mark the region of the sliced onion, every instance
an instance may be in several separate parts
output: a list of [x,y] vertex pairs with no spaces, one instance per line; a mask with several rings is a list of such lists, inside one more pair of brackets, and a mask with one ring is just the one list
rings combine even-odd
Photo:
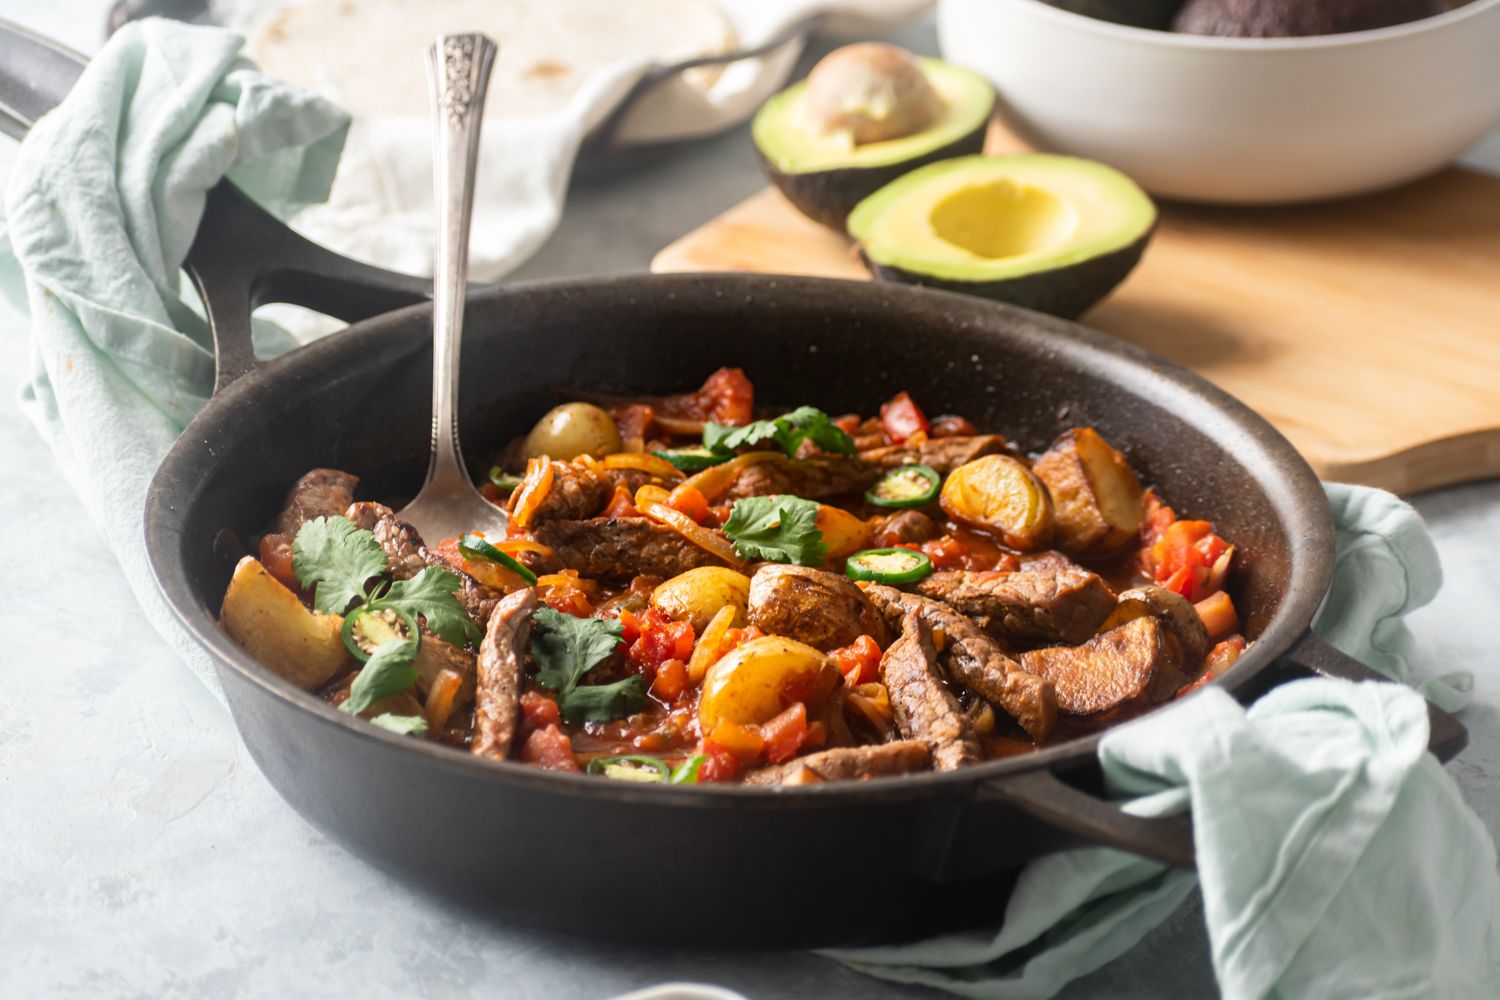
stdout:
[[456,697],[462,685],[462,677],[456,672],[446,667],[439,671],[428,692],[424,708],[424,713],[429,726],[436,731],[445,728],[454,708]]
[[682,486],[695,488],[712,504],[730,488],[744,469],[768,461],[785,460],[785,456],[778,452],[756,451],[742,454],[721,464],[712,466],[697,473],[685,480]]
[[727,634],[733,623],[737,609],[732,605],[725,605],[718,610],[705,628],[703,633],[695,645],[688,664],[689,683],[700,684],[708,669],[725,653],[724,647]]
[[652,503],[641,509],[643,513],[675,530],[689,541],[732,566],[739,567],[745,565],[735,552],[732,543],[722,535],[712,530],[704,528],[682,513],[662,503]]
[[1204,585],[1205,593],[1210,594],[1223,590],[1235,551],[1234,545],[1229,545],[1211,567]]
[[552,558],[556,554],[550,546],[528,539],[507,539],[492,542],[496,547],[510,555],[523,552],[533,552],[548,558]]
[[670,435],[700,437],[705,425],[704,421],[653,413],[653,421],[658,428]]
[[641,452],[626,452],[608,455],[602,460],[605,469],[629,469],[641,471],[662,479],[673,480],[681,478],[681,472],[669,462],[657,456]]
[[669,504],[671,494],[663,487],[652,484],[644,484],[637,491],[633,500],[634,506],[639,510],[643,510],[648,506],[654,504]]
[[517,528],[526,528],[537,510],[550,491],[553,483],[555,472],[551,459],[546,455],[528,460],[527,470],[515,501],[511,518],[511,525]]

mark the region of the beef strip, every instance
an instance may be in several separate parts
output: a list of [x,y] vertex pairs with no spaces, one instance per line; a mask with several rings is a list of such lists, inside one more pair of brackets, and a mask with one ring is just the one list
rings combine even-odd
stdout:
[[532,515],[532,524],[554,519],[580,520],[594,517],[602,512],[613,494],[614,484],[610,479],[586,467],[568,462],[552,462],[553,476],[551,487]]
[[863,491],[875,482],[883,471],[881,467],[854,457],[820,456],[806,459],[773,460],[750,466],[742,471],[724,495],[726,501],[755,496],[785,494],[817,500]]
[[1034,742],[1044,743],[1056,728],[1058,705],[1057,694],[1051,682],[1026,670],[1004,652],[998,643],[971,620],[941,602],[880,585],[872,585],[863,589],[889,624],[901,622],[908,613],[918,613],[931,628],[942,630],[944,640],[940,661],[947,673],[965,687],[999,707],[1017,721]]
[[932,438],[914,447],[898,445],[862,451],[859,458],[884,470],[905,464],[918,463],[927,465],[943,475],[950,473],[959,467],[986,455],[1008,453],[1007,443],[1001,435],[972,435]]
[[997,572],[950,571],[934,573],[916,586],[917,593],[939,600],[976,619],[989,630],[1002,637],[1077,644],[1091,638],[1113,609],[1116,599],[1101,577],[1086,570],[1040,570],[1005,573]]
[[942,533],[940,527],[927,515],[918,510],[902,510],[884,518],[877,528],[875,533],[893,536],[896,542],[908,544],[917,544],[937,539]]
[[501,596],[499,593],[481,584],[472,577],[439,558],[426,548],[420,535],[413,526],[401,520],[385,505],[373,502],[359,502],[351,505],[345,516],[358,527],[371,531],[385,552],[392,576],[397,580],[411,579],[429,565],[437,566],[459,575],[461,586],[456,595],[470,617],[483,627]]
[[882,680],[888,690],[896,723],[903,736],[924,741],[931,750],[934,768],[939,771],[948,771],[981,760],[981,752],[972,728],[953,695],[947,690],[937,672],[937,654],[930,627],[917,612],[906,614],[902,621],[902,635],[884,653],[879,667]]
[[931,750],[922,740],[901,740],[883,744],[829,749],[798,758],[783,764],[759,769],[747,774],[744,783],[748,785],[799,785],[820,783],[824,781],[861,779],[926,770],[931,766]]
[[478,658],[475,694],[475,731],[470,750],[475,755],[503,761],[510,752],[517,728],[520,695],[533,614],[538,606],[535,589],[527,588],[512,593],[499,602],[490,618]]
[[295,483],[287,495],[283,508],[272,529],[275,533],[294,535],[306,521],[316,518],[342,515],[353,501],[353,494],[359,480],[356,476],[335,469],[319,468],[308,472]]
[[454,700],[454,708],[459,708],[473,701],[476,670],[476,658],[474,654],[432,635],[424,633],[414,665],[419,674],[416,685],[419,692],[424,698],[441,671],[446,669],[459,676],[461,683]]
[[533,534],[535,540],[552,548],[558,561],[577,570],[582,577],[627,581],[642,575],[670,578],[693,568],[724,565],[718,558],[688,541],[672,529],[646,518],[597,518],[586,520],[554,520],[536,524]]

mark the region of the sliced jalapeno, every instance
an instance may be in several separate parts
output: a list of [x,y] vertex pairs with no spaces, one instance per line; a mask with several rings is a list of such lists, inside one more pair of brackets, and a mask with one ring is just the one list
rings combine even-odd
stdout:
[[587,767],[587,774],[601,774],[611,779],[650,783],[666,783],[672,775],[672,769],[663,761],[658,758],[646,755],[622,755],[608,757],[596,758],[590,761]]
[[937,471],[927,465],[911,464],[897,467],[888,472],[865,493],[865,498],[869,503],[888,508],[909,508],[929,505],[938,499],[942,478]]
[[490,483],[506,493],[512,492],[522,484],[523,477],[507,473],[500,466],[495,466],[490,469],[489,476]]
[[405,612],[392,608],[371,608],[363,606],[351,612],[345,617],[342,632],[342,639],[350,654],[362,663],[367,661],[376,648],[390,642],[405,641],[418,634],[418,628],[415,620]]
[[698,784],[700,769],[708,757],[703,754],[694,754],[672,770],[669,780],[669,784]]
[[460,553],[467,559],[478,561],[485,561],[496,564],[518,575],[529,585],[535,585],[538,577],[521,563],[480,536],[469,533],[461,538],[458,545]]
[[667,461],[680,471],[687,473],[696,472],[724,462],[733,457],[733,452],[719,452],[700,445],[673,449],[654,450],[654,455]]
[[902,585],[918,582],[932,573],[933,567],[930,558],[922,552],[903,548],[885,548],[860,551],[847,559],[845,567],[846,576],[857,581],[866,581],[888,585]]

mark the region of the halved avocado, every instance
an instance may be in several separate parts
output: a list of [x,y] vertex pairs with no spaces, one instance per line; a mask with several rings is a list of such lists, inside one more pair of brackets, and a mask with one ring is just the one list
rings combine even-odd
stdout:
[[807,81],[800,81],[768,100],[754,118],[751,134],[769,178],[798,209],[814,220],[842,231],[850,210],[861,200],[897,177],[925,164],[981,151],[995,102],[994,88],[979,74],[932,58],[915,60],[941,101],[941,110],[928,126],[905,136],[858,144],[848,129],[823,129],[806,108]]
[[1124,174],[1097,162],[1052,154],[963,157],[927,166],[896,179],[858,204],[848,218],[848,228],[867,264],[879,278],[970,293],[1069,318],[1078,316],[1110,292],[1137,264],[1156,223],[1155,204]]

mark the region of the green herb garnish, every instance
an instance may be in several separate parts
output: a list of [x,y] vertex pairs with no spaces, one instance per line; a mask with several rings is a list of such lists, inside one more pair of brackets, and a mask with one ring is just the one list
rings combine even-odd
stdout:
[[345,517],[317,517],[304,523],[299,529],[293,541],[293,571],[304,588],[314,588],[314,606],[318,611],[341,615],[353,601],[364,599],[367,581],[388,569],[387,557],[372,532],[358,528]]
[[789,457],[794,457],[804,440],[810,440],[823,451],[850,456],[855,453],[854,441],[850,435],[837,426],[829,415],[814,407],[802,406],[770,421],[758,421],[739,427],[709,423],[704,426],[703,443],[711,452],[730,453],[744,447],[773,442]]
[[366,710],[384,698],[406,691],[414,684],[420,674],[414,666],[420,642],[420,633],[406,639],[386,642],[376,648],[355,678],[348,697],[340,706],[341,711],[356,715]]
[[819,503],[790,495],[773,495],[744,498],[735,502],[730,518],[724,525],[724,533],[733,540],[736,554],[746,560],[761,560],[810,566],[821,566],[828,548],[822,539],[822,532],[816,525]]
[[536,683],[557,692],[559,709],[568,721],[611,721],[640,711],[647,706],[644,681],[638,674],[611,684],[584,685],[579,682],[589,671],[613,653],[622,640],[622,628],[618,621],[575,617],[544,606],[533,615],[534,628],[530,648],[532,660],[537,667]]

